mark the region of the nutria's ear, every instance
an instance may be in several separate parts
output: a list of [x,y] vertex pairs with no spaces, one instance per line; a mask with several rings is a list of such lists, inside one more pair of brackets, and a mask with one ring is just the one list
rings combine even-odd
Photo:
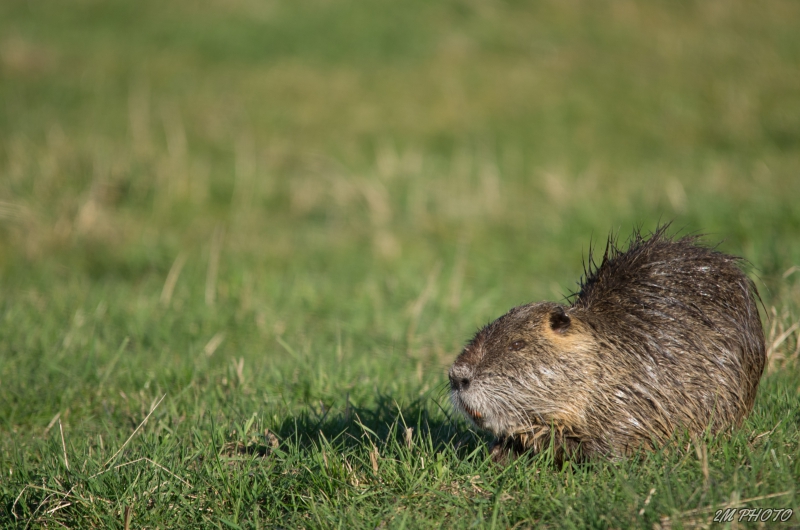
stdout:
[[559,306],[552,311],[550,315],[550,326],[553,331],[561,333],[565,333],[570,326],[571,320],[569,316],[565,312],[563,307]]

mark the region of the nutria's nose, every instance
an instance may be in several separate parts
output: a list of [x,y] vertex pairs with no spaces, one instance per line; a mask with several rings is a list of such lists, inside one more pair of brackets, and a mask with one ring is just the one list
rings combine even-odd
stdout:
[[471,368],[463,364],[456,364],[449,370],[449,378],[452,391],[459,391],[466,390],[470,384],[472,376],[472,372]]

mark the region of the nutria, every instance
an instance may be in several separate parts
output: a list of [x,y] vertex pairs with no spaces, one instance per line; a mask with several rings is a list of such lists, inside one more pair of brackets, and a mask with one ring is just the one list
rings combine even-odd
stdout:
[[740,267],[742,260],[701,245],[697,236],[674,237],[667,234],[667,226],[661,226],[647,239],[637,230],[624,251],[610,237],[601,263],[598,268],[591,258],[570,305],[542,302],[519,306],[481,329],[462,351],[449,371],[452,400],[456,408],[466,414],[477,426],[493,433],[497,438],[491,452],[496,461],[526,451],[540,452],[552,444],[555,461],[581,461],[596,455],[615,459],[665,442],[677,433],[716,432],[739,424],[750,413],[765,363],[765,339],[757,307],[758,291]]

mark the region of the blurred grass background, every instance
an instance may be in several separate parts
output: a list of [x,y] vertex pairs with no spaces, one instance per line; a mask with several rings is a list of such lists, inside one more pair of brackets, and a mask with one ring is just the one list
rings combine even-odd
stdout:
[[[208,437],[210,417],[226,430],[257,413],[259,427],[286,434],[294,418],[331,409],[377,411],[387,403],[445,402],[445,369],[476,328],[515,305],[537,299],[562,299],[574,289],[590,244],[673,219],[676,230],[708,233],[707,240],[750,260],[765,304],[773,370],[798,356],[800,279],[800,4],[789,0],[704,2],[460,0],[390,2],[379,0],[137,2],[81,0],[71,2],[10,0],[0,3],[0,418],[5,518],[18,522],[12,501],[27,484],[55,477],[59,454],[49,450],[56,414],[78,453],[117,439],[118,448],[160,395],[168,394],[153,436],[172,435],[183,448]],[[127,498],[120,494],[116,511],[56,511],[68,523],[112,524]],[[27,501],[29,523],[46,513],[44,497]],[[692,504],[678,495],[662,507],[668,514]],[[796,402],[790,377],[778,394]],[[201,434],[188,436],[186,418]],[[276,505],[273,518],[290,510]],[[429,413],[443,419],[437,404]]]

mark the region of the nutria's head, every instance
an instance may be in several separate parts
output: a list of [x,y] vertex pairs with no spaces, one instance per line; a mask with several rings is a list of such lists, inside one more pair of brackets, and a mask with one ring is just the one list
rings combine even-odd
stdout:
[[536,432],[548,426],[556,425],[576,434],[586,412],[586,400],[593,386],[596,363],[591,361],[591,337],[586,331],[586,326],[576,316],[573,309],[554,303],[543,302],[517,307],[479,331],[464,349],[449,371],[452,400],[456,408],[464,412],[478,427],[486,429],[499,437]]

